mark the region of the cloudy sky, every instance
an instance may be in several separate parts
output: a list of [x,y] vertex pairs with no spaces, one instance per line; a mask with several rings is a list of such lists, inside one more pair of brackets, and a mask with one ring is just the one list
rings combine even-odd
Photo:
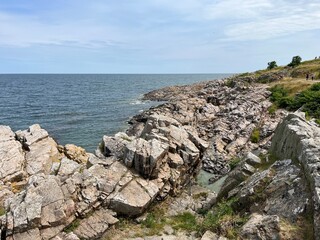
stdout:
[[304,61],[320,55],[320,0],[150,0],[14,0],[0,0],[0,73],[227,73],[244,72],[265,68],[270,60],[276,60],[280,66],[289,63],[294,55],[300,55]]

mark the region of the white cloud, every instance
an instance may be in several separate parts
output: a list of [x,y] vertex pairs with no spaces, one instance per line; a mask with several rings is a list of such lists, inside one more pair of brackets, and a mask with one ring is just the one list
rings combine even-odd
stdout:
[[[25,15],[0,11],[0,45],[23,47],[42,44],[51,45],[74,46],[88,48],[100,48],[112,46],[123,47],[127,49],[164,49],[163,46],[168,46],[172,49],[193,47],[205,42],[212,44],[218,41],[228,41],[264,40],[308,30],[320,29],[320,0],[280,0],[276,1],[268,0],[163,0],[138,0],[133,3],[128,0],[119,5],[116,1],[109,5],[104,1],[98,1],[84,5],[80,9],[65,9],[60,13],[52,12],[50,16],[50,21],[45,19],[45,15],[40,18],[36,13]],[[139,19],[135,21],[129,22],[133,19]]]
[[0,45],[23,47],[27,47],[33,45],[57,45],[81,47],[92,48],[97,48],[109,46],[120,45],[125,37],[123,36],[118,36],[113,29],[106,26],[101,26],[85,21],[79,21],[60,23],[44,23],[39,19],[33,16],[9,14],[8,13],[0,12]]
[[274,10],[272,13],[262,14],[259,17],[250,19],[250,20],[230,25],[225,28],[225,35],[227,36],[227,40],[260,40],[269,39],[292,34],[304,31],[320,29],[320,3],[305,3],[301,2],[291,4],[282,2],[279,6],[274,6]]
[[276,1],[272,0],[218,0],[214,1],[204,0],[189,0],[185,1],[179,0],[175,1],[163,0],[156,0],[157,5],[164,7],[169,10],[175,11],[189,21],[198,21],[204,24],[218,26],[219,30],[227,37],[219,40],[237,41],[240,40],[260,40],[273,38],[286,35],[308,30],[320,29],[320,4],[319,0],[280,0]]

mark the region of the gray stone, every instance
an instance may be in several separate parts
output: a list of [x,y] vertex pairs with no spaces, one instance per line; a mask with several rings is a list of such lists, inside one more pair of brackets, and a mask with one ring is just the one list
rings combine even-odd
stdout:
[[124,148],[125,145],[133,140],[133,138],[128,136],[126,133],[120,132],[113,137],[105,136],[104,135],[100,145],[100,149],[101,149],[103,154],[108,157],[110,156],[114,156],[118,158],[120,158],[123,156]]
[[151,202],[152,198],[150,197],[150,193],[147,193],[143,186],[140,185],[137,181],[133,180],[122,189],[120,191],[110,195],[108,198],[110,201],[110,208],[116,212],[119,213],[131,216],[139,215],[140,214],[148,207]]
[[65,157],[61,160],[61,162],[57,175],[60,177],[61,181],[65,181],[68,177],[77,171],[79,171],[81,167],[81,165],[76,162]]
[[[20,178],[24,175],[23,171],[24,159],[24,155],[21,144],[17,141],[13,140],[7,140],[3,141],[0,141],[0,179],[4,181],[16,181],[23,180]],[[3,139],[8,139],[6,134]],[[0,136],[0,140],[1,138],[3,136]]]
[[202,240],[227,240],[227,238],[220,236],[215,233],[212,232],[208,230],[208,231],[205,232],[201,239]]
[[129,167],[133,167],[143,176],[147,178],[156,178],[158,174],[158,169],[161,164],[162,160],[168,152],[169,146],[166,144],[154,139],[147,141],[141,138],[139,138],[134,140],[125,146],[125,152],[124,157],[125,155],[124,163]]
[[26,154],[26,170],[29,175],[32,175],[38,173],[42,173],[49,174],[51,170],[52,164],[54,162],[58,162],[60,157],[60,155],[58,151],[56,142],[51,138],[47,137],[35,142],[31,145],[29,146],[29,150]]
[[290,114],[277,126],[275,134],[272,140],[271,151],[274,155],[281,159],[285,159],[288,158],[299,161],[303,167],[305,176],[306,175],[310,185],[313,197],[314,213],[313,220],[314,218],[314,234],[316,239],[320,237],[320,178],[318,172],[320,165],[320,128],[305,120],[305,118],[299,113],[295,114]]
[[10,141],[15,140],[15,133],[13,132],[9,126],[0,125],[0,142]]
[[41,235],[40,237],[40,232],[38,228],[34,228],[36,229],[32,229],[22,233],[16,233],[13,235],[13,239],[16,240],[42,240]]
[[245,160],[246,162],[252,166],[255,167],[259,166],[261,163],[261,159],[252,153],[250,152],[246,155]]
[[252,215],[248,222],[241,228],[240,232],[240,236],[246,239],[281,239],[280,236],[280,218],[276,215],[268,215],[252,214]]
[[22,130],[17,131],[16,133],[18,140],[22,141],[23,142],[28,146],[30,146],[35,143],[39,141],[48,137],[49,136],[47,131],[46,130],[41,128],[39,124],[35,124],[31,126],[30,126],[28,130],[20,131]]

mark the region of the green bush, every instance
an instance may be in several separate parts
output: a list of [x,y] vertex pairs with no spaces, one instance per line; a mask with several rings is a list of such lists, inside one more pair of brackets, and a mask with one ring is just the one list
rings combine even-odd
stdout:
[[291,63],[288,64],[288,66],[293,67],[295,67],[301,64],[302,58],[299,56],[294,56],[292,59]]
[[277,102],[284,97],[288,96],[288,90],[283,87],[283,86],[280,85],[276,85],[268,90],[272,91],[271,92],[270,100],[274,102]]
[[277,85],[271,88],[270,89],[271,93],[270,100],[273,101],[276,106],[282,108],[295,111],[301,108],[304,113],[305,111],[307,116],[317,118],[315,119],[320,119],[320,83],[316,83],[309,88],[299,93],[294,96],[289,96],[287,90],[283,86]]
[[277,67],[277,65],[276,61],[270,61],[272,62],[268,62],[268,66],[267,69],[270,70]]
[[278,107],[287,109],[291,110],[292,106],[293,108],[294,102],[294,98],[291,96],[285,96],[281,98],[280,98],[278,102]]
[[260,132],[259,128],[255,128],[252,132],[250,139],[251,139],[251,142],[256,143],[258,143],[260,139]]

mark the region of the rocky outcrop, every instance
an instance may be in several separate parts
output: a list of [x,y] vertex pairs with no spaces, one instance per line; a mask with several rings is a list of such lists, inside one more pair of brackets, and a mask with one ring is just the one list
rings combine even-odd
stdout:
[[[64,239],[76,237],[83,239],[98,239],[111,226],[118,222],[116,214],[135,215],[141,214],[159,194],[165,184],[160,178],[152,181],[146,180],[136,173],[132,171],[114,157],[102,158],[86,153],[84,149],[73,145],[60,146],[49,136],[47,132],[38,125],[34,125],[27,130],[14,133],[9,127],[0,126],[0,160],[2,165],[0,204],[5,213],[1,217],[1,236],[7,235],[7,239],[50,239],[54,237]],[[153,149],[150,156],[156,159],[157,153]],[[69,234],[63,234],[63,230],[67,231],[71,228],[74,232]]]
[[[319,211],[317,199],[319,199],[317,188],[317,161],[319,154],[319,144],[320,128],[313,123],[306,121],[301,113],[289,114],[278,126],[273,137],[270,151],[273,154],[262,161],[251,153],[244,157],[237,167],[229,173],[218,195],[218,199],[224,197],[228,199],[232,198],[236,200],[233,205],[233,209],[237,212],[251,214],[250,220],[243,226],[240,232],[241,237],[245,239],[301,239],[308,232],[314,230],[314,239],[319,239],[319,228],[318,223]],[[313,223],[310,223],[310,216],[313,216]]]
[[313,123],[305,120],[303,113],[297,113],[295,114],[291,114],[277,127],[275,136],[274,136],[271,147],[271,152],[281,159],[288,158],[296,160],[303,166],[303,170],[308,180],[309,185],[311,189],[314,209],[313,219],[314,223],[315,239],[320,239],[320,177],[319,173],[320,163],[320,128]]
[[[176,120],[183,126],[192,126],[195,130],[200,138],[210,143],[203,153],[203,169],[214,174],[216,179],[227,174],[230,170],[228,163],[232,159],[255,149],[260,152],[266,153],[271,143],[271,137],[279,121],[286,115],[286,111],[279,111],[273,116],[269,115],[267,110],[271,105],[268,98],[270,94],[266,85],[255,85],[249,84],[248,79],[235,78],[222,81],[213,81],[197,84],[192,87],[182,86],[178,86],[157,90],[145,95],[145,99],[158,100],[167,100],[170,101],[157,107],[144,112],[130,120],[132,126],[128,131],[129,134],[136,134],[140,135],[142,131],[151,127],[148,122],[149,117],[156,114],[165,116]],[[251,133],[256,129],[260,135],[257,143],[251,141]],[[252,79],[251,83],[257,80]],[[235,84],[230,84],[233,80]]]
[[[208,143],[199,137],[196,130],[191,126],[184,126],[178,121],[173,118],[159,114],[152,114],[146,117],[145,122],[139,132],[136,132],[134,136],[123,138],[116,137],[111,139],[104,135],[102,144],[104,156],[108,156],[112,153],[128,167],[134,169],[142,176],[146,179],[161,181],[163,185],[170,186],[169,191],[173,193],[177,192],[195,176],[201,167],[202,152],[208,147]],[[104,149],[116,149],[116,151],[107,151]]]
[[[117,215],[135,217],[144,213],[153,202],[163,200],[170,195],[175,197],[168,207],[167,215],[171,216],[188,211],[194,213],[207,211],[222,198],[235,199],[232,209],[239,214],[250,215],[250,219],[240,230],[240,235],[245,239],[272,239],[281,237],[287,233],[283,226],[283,222],[291,226],[307,223],[306,216],[312,210],[316,240],[319,238],[320,207],[318,166],[320,137],[319,128],[297,115],[290,115],[277,128],[271,144],[271,140],[278,121],[287,115],[285,111],[277,111],[273,117],[266,111],[271,104],[268,99],[270,93],[265,86],[248,84],[258,80],[250,76],[243,76],[236,80],[212,81],[188,86],[167,88],[147,94],[145,98],[156,100],[164,100],[168,102],[144,112],[132,118],[127,133],[118,133],[113,136],[104,136],[100,145],[94,154],[89,154],[83,149],[71,144],[59,146],[40,125],[33,125],[27,130],[14,132],[8,127],[0,125],[0,206],[5,212],[0,218],[1,239],[5,236],[10,239],[98,239],[118,221]],[[224,175],[225,180],[218,195],[192,184],[201,167],[212,174],[212,183]],[[270,146],[272,151],[280,160],[274,163],[257,155],[267,153]],[[224,239],[224,237],[208,232],[201,238]],[[229,165],[237,158],[242,159],[234,169]],[[270,75],[263,77],[269,81],[282,77]],[[183,239],[199,239],[192,235],[181,235]],[[253,131],[258,131],[258,138],[253,141],[251,137]],[[162,236],[171,240],[172,232]],[[303,167],[295,163],[297,160]],[[310,195],[309,186],[311,190],[312,202]]]
[[174,194],[190,181],[200,167],[201,153],[209,144],[199,138],[196,132],[193,128],[183,126],[177,121],[169,117],[158,115],[153,115],[148,118],[146,125],[138,137],[129,136],[123,133],[119,133],[114,137],[104,137],[96,156],[86,153],[84,149],[71,144],[60,146],[38,125],[31,126],[28,130],[14,132],[8,127],[0,125],[0,160],[2,165],[1,174],[2,187],[0,197],[5,213],[1,218],[1,226],[2,236],[6,235],[8,239],[49,239],[54,238],[59,239],[97,239],[113,225],[117,223],[117,214],[135,216],[142,214],[155,199],[163,199],[170,193]]

